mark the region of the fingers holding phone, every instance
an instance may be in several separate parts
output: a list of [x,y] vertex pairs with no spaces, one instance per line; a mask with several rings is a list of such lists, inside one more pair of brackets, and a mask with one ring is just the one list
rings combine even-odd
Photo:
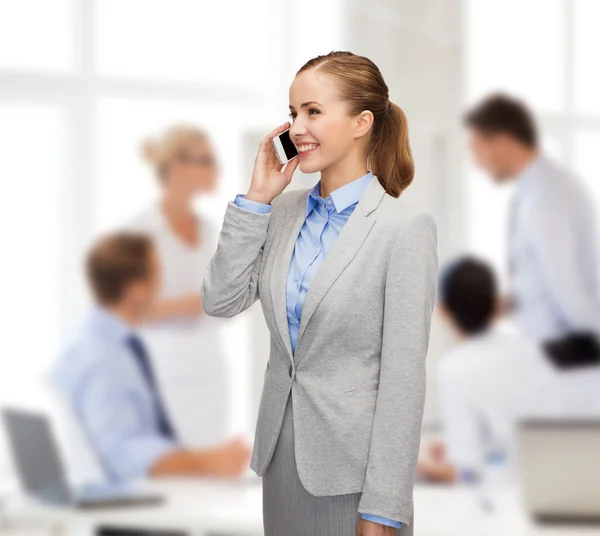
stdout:
[[[282,155],[278,155],[278,147],[283,147],[283,141],[287,144],[288,155],[292,155],[295,146],[289,141],[289,132],[290,123],[286,122],[275,129],[261,141],[256,159],[250,188],[246,198],[268,204],[283,191],[291,181],[294,172],[298,165],[298,159],[293,156],[283,161]],[[285,169],[282,172],[282,165],[287,162]],[[282,141],[280,136],[285,133]]]

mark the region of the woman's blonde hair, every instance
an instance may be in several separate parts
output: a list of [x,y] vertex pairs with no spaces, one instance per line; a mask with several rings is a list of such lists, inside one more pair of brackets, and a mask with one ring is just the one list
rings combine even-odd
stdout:
[[366,110],[370,110],[374,116],[374,122],[367,149],[367,155],[371,170],[389,195],[397,198],[411,183],[414,176],[414,165],[409,142],[407,120],[401,108],[389,100],[389,90],[378,67],[369,58],[342,51],[333,51],[326,55],[318,56],[310,60],[299,70],[297,74],[310,69],[316,69],[337,79],[341,98],[349,103],[351,115],[357,115]]
[[155,173],[159,180],[164,181],[167,177],[170,164],[176,159],[184,156],[194,142],[207,140],[207,136],[205,132],[196,127],[188,125],[176,125],[165,131],[160,137],[148,139],[143,142],[141,150],[144,160],[154,168]]

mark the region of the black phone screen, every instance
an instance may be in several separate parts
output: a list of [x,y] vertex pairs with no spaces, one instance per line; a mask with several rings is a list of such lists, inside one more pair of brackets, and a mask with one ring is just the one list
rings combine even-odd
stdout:
[[279,135],[287,160],[289,160],[293,158],[299,154],[295,146],[291,140],[289,134],[289,130],[288,130]]

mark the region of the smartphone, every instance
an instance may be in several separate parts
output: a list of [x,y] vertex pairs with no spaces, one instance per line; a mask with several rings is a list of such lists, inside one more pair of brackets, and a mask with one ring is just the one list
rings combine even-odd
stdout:
[[293,143],[290,138],[289,129],[287,129],[279,135],[273,138],[272,141],[278,158],[282,165],[286,164],[289,161],[298,155],[298,151]]

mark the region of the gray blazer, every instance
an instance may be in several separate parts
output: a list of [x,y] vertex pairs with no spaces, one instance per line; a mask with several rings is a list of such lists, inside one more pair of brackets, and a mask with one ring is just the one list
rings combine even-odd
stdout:
[[216,250],[203,281],[202,300],[206,314],[227,318],[242,312],[259,298],[271,336],[270,352],[260,404],[251,468],[262,477],[276,447],[288,396],[292,394],[297,466],[300,479],[309,493],[318,496],[362,493],[359,511],[409,523],[412,511],[412,494],[418,454],[425,393],[425,363],[437,278],[437,228],[432,217],[385,193],[376,177],[370,183],[311,284],[303,308],[296,352],[292,354],[286,310],[286,281],[296,239],[305,220],[307,190],[285,191],[273,201],[271,214],[263,215],[244,210],[229,202]]

